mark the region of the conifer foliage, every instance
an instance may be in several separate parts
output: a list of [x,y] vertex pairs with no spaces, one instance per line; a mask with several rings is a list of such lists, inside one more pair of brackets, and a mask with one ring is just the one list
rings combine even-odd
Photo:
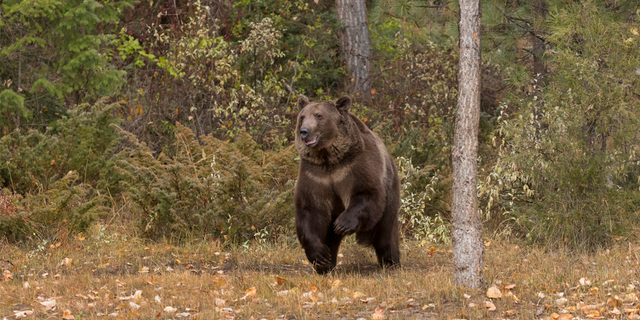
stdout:
[[251,230],[268,228],[291,227],[293,214],[292,207],[293,186],[297,170],[295,149],[291,146],[278,152],[262,151],[246,132],[240,133],[234,142],[223,141],[211,136],[203,136],[197,139],[191,130],[178,123],[176,127],[175,141],[170,148],[155,157],[150,149],[133,135],[125,131],[120,132],[126,136],[129,145],[120,155],[117,166],[124,177],[123,183],[135,205],[134,212],[142,232],[152,238],[169,238],[178,239],[190,236],[221,236],[242,239],[252,236]]

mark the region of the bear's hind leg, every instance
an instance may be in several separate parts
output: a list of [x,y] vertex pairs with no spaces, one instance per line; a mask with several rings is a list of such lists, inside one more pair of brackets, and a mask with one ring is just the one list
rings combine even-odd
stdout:
[[376,227],[373,233],[373,239],[371,239],[371,243],[375,250],[378,260],[379,265],[385,267],[396,266],[400,264],[399,237],[399,227],[398,225],[397,214],[393,214],[393,209],[389,209],[389,207],[393,208],[393,206],[389,206],[383,217]]

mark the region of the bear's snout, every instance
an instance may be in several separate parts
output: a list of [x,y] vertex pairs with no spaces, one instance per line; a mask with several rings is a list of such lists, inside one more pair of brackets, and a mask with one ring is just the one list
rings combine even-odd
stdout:
[[300,129],[300,136],[302,139],[306,139],[309,133],[309,130],[305,127],[304,127]]

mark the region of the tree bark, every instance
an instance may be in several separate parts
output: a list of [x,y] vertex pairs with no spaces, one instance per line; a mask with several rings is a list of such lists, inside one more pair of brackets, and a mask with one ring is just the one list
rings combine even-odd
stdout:
[[482,225],[478,214],[477,193],[477,157],[480,108],[481,52],[480,40],[481,36],[480,21],[481,16],[480,5],[480,0],[460,0],[459,35],[460,54],[459,59],[460,66],[458,78],[459,90],[453,147],[452,152],[453,184],[452,189],[452,202],[454,277],[455,284],[472,288],[477,288],[483,284],[484,250],[482,239]]
[[336,8],[338,20],[342,25],[339,32],[340,58],[346,66],[350,79],[349,92],[354,93],[367,94],[371,88],[371,82],[369,78],[370,60],[370,44],[368,27],[367,22],[367,12],[365,0],[336,0]]
[[533,21],[534,21],[534,30],[531,35],[532,44],[533,68],[534,76],[538,78],[539,85],[544,85],[546,81],[546,66],[543,60],[543,56],[545,49],[545,41],[541,38],[542,32],[541,28],[546,18],[547,6],[546,0],[536,0],[533,4],[535,13]]

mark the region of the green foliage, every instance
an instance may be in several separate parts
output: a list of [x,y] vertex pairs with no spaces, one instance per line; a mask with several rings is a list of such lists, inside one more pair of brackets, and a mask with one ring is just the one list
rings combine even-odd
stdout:
[[8,209],[0,211],[0,238],[4,238],[10,241],[43,240],[50,242],[57,240],[63,240],[71,234],[86,231],[92,221],[100,215],[106,213],[108,209],[101,205],[104,201],[103,197],[96,194],[93,188],[89,184],[79,183],[80,177],[77,171],[71,171],[59,179],[47,190],[37,194],[13,195],[6,188],[0,199],[0,205],[5,202]]
[[532,241],[550,244],[566,243],[575,248],[594,248],[609,243],[613,237],[627,235],[634,230],[640,205],[639,172],[640,141],[637,129],[640,125],[640,112],[637,88],[640,81],[636,72],[640,59],[637,53],[640,40],[637,29],[613,13],[604,9],[593,0],[555,11],[550,24],[550,42],[552,49],[547,52],[554,75],[548,80],[553,84],[542,89],[542,101],[537,100],[536,94],[503,104],[499,130],[500,156],[480,189],[486,200],[485,215],[489,215],[496,204],[507,214],[511,221],[507,230]]
[[203,136],[198,140],[191,130],[177,123],[174,142],[171,146],[172,152],[164,151],[155,157],[147,146],[129,133],[122,131],[129,141],[129,146],[119,155],[118,168],[126,178],[123,183],[135,205],[134,212],[143,235],[156,239],[161,237],[180,239],[185,237],[210,235],[231,240],[250,239],[255,234],[254,229],[263,230],[266,226],[273,229],[291,227],[293,212],[293,189],[297,166],[294,159],[297,155],[293,145],[278,152],[262,151],[247,133],[241,132],[233,143],[217,139],[211,136]]
[[0,92],[0,128],[6,127],[10,129],[18,127],[19,119],[22,118],[26,119],[30,118],[31,114],[24,106],[24,97],[10,89],[5,89]]
[[116,36],[109,31],[111,27],[119,22],[119,16],[124,9],[131,7],[135,1],[126,0],[111,2],[103,2],[91,0],[38,0],[34,1],[11,0],[2,2],[3,22],[5,23],[0,38],[0,55],[5,62],[0,64],[0,74],[12,80],[16,87],[15,91],[26,99],[26,108],[32,112],[47,108],[54,109],[55,103],[50,104],[47,96],[58,100],[65,98],[68,102],[77,103],[116,93],[122,84],[125,71],[116,69],[109,63],[114,54],[109,48],[111,42]]
[[443,219],[447,219],[449,214],[439,207],[448,206],[444,198],[442,198],[447,190],[450,189],[450,181],[440,181],[439,176],[432,173],[435,166],[426,167],[422,169],[413,165],[411,159],[401,158],[397,158],[399,174],[401,178],[401,199],[400,218],[402,230],[405,236],[414,238],[423,241],[423,245],[426,241],[448,243],[450,240],[449,234],[450,227]]
[[113,116],[114,109],[118,108],[119,104],[107,104],[102,100],[93,105],[83,104],[69,110],[68,114],[52,124],[45,133],[35,130],[31,130],[27,132],[16,130],[0,138],[0,185],[22,195],[29,193],[42,192],[47,190],[71,171],[77,172],[83,182],[104,189],[114,182],[107,182],[117,178],[110,171],[112,167],[112,157],[119,143],[119,137],[110,124],[119,122]]

